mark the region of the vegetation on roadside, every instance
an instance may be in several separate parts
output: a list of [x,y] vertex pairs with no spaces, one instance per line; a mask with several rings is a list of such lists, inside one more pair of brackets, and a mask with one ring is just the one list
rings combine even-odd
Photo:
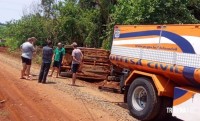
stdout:
[[35,36],[38,40],[36,45],[43,45],[47,39],[53,40],[53,43],[62,42],[65,44],[70,44],[74,41],[78,42],[79,46],[96,47],[103,47],[109,50],[112,39],[113,29],[114,25],[119,24],[177,24],[196,23],[200,23],[200,0],[127,0],[129,1],[123,0],[64,0],[60,1],[54,0],[41,0],[41,3],[36,4],[32,4],[30,8],[26,11],[24,11],[24,16],[19,20],[13,20],[6,23],[5,25],[1,24],[0,27],[0,38],[6,39],[6,45],[11,49],[9,50],[14,50],[20,46],[28,37]]
[[4,43],[0,43],[0,47],[5,47],[5,44]]

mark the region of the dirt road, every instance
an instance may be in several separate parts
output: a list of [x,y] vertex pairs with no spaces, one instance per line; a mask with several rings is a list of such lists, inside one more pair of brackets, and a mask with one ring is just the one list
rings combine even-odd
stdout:
[[92,84],[78,80],[77,84],[80,86],[75,87],[70,85],[71,81],[70,78],[64,77],[58,79],[52,78],[48,78],[48,84],[37,84],[37,75],[39,71],[37,67],[33,67],[31,73],[35,74],[34,79],[30,81],[24,80],[19,79],[21,63],[17,58],[8,56],[0,52],[0,121],[114,121],[121,120],[119,121],[127,120],[136,120],[130,116],[127,109],[123,108],[126,106],[122,102],[123,96],[119,94],[115,94],[107,92],[101,92]]

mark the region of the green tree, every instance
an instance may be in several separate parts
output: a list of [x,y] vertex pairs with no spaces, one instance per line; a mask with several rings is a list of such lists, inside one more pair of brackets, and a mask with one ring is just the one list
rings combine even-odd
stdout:
[[41,4],[43,11],[45,19],[46,18],[48,18],[53,17],[54,9],[54,7],[53,7],[55,3],[55,0],[41,0]]
[[115,6],[115,11],[114,13],[115,19],[114,21],[118,24],[164,24],[191,23],[195,23],[199,22],[187,7],[189,3],[189,0],[164,0],[166,1],[160,0],[130,0],[127,2],[126,2],[122,0],[118,0],[118,5]]
[[119,24],[184,24],[199,23],[200,17],[199,18],[200,10],[200,0],[127,0],[129,1],[121,0],[64,0],[60,1],[54,0],[42,0],[40,4],[36,6],[37,10],[35,12],[29,13],[23,16],[20,20],[8,22],[4,28],[0,27],[0,37],[3,36],[7,38],[10,46],[14,45],[14,48],[19,47],[19,45],[29,37],[34,36],[38,38],[38,45],[42,45],[47,39],[51,39],[55,44],[58,42],[62,42],[65,44],[70,44],[74,41],[78,42],[79,46],[98,47],[103,47],[107,49],[111,47],[112,38],[114,25]]

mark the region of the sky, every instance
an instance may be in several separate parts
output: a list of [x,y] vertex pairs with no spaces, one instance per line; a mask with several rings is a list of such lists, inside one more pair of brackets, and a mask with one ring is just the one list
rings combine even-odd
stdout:
[[31,4],[39,0],[0,0],[0,22],[2,23],[6,23],[6,21],[9,21],[14,19],[16,20],[20,19],[23,15],[23,10],[28,8],[28,6],[29,8]]

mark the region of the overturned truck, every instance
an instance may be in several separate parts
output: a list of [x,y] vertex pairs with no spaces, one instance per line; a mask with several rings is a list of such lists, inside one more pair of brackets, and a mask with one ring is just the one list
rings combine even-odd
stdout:
[[[108,75],[110,74],[110,63],[109,59],[110,51],[109,51],[102,49],[90,48],[80,47],[79,49],[82,51],[83,55],[83,60],[82,64],[81,64],[78,72],[77,75],[78,78],[90,79],[99,80],[106,80]],[[71,67],[72,59],[71,52],[72,54],[73,47],[71,46],[65,46],[66,54],[64,57],[64,59],[61,67],[61,71],[68,72],[66,71],[70,71]]]

